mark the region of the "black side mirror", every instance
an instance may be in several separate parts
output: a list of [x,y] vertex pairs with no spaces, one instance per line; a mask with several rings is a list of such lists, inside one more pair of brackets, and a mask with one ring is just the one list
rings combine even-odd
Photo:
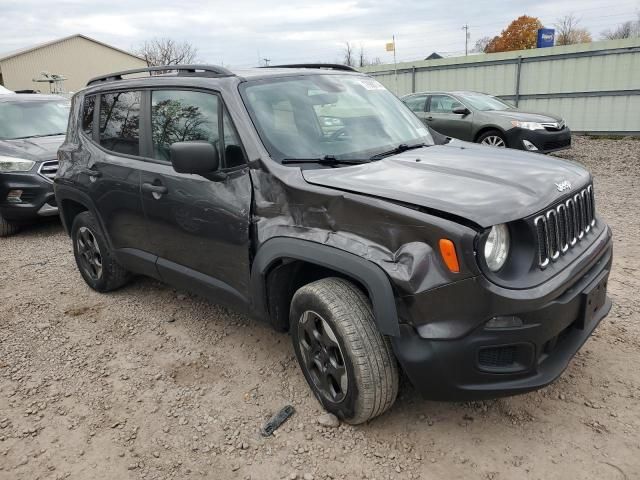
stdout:
[[220,161],[218,151],[216,147],[210,143],[203,141],[192,141],[190,142],[179,142],[171,144],[170,149],[170,157],[172,165],[175,171],[179,173],[200,174],[200,175],[214,172],[218,170]]
[[466,115],[470,113],[469,109],[463,106],[459,106],[461,107],[457,107],[452,110],[452,113],[457,114]]

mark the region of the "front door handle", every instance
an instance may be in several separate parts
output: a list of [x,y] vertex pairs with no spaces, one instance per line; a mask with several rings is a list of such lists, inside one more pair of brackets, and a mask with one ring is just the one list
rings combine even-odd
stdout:
[[161,195],[166,194],[168,191],[167,187],[163,185],[155,185],[151,183],[143,183],[141,187],[143,192],[149,192],[153,194],[154,198],[157,198]]
[[100,171],[94,170],[90,168],[85,168],[81,170],[81,172],[91,177],[93,177],[97,178],[102,176],[102,174]]
[[427,121],[431,121],[434,119],[432,118],[434,117],[430,116],[426,118]]

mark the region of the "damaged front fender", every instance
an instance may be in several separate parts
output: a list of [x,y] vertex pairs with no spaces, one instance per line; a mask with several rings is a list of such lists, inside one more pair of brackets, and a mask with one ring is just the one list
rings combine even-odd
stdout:
[[[367,288],[380,330],[385,335],[399,335],[399,322],[411,321],[403,312],[400,299],[478,274],[473,251],[476,232],[469,227],[393,201],[307,184],[301,174],[301,169],[257,162],[251,172],[254,186],[254,197],[252,226],[254,236],[257,240],[252,272],[252,295],[257,311],[268,312],[265,274],[277,259],[297,259],[334,270],[354,279]],[[445,266],[436,247],[440,238],[450,238],[456,245],[461,267],[459,273],[452,273]]]

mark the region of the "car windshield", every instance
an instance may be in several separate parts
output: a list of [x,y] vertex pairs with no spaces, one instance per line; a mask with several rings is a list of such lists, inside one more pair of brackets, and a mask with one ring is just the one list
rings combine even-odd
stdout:
[[372,156],[403,146],[409,147],[423,143],[429,145],[434,144],[430,133],[413,113],[396,97],[375,80],[365,76],[338,74],[319,74],[246,82],[241,91],[250,114],[261,138],[272,157],[279,161],[286,159],[303,159],[334,158],[339,160],[358,159],[368,160]]
[[484,111],[497,110],[507,110],[515,107],[493,96],[480,93],[466,93],[464,94],[458,94],[458,96],[476,110]]
[[0,139],[5,140],[58,135],[66,133],[70,104],[62,99],[50,100],[6,101],[0,103]]

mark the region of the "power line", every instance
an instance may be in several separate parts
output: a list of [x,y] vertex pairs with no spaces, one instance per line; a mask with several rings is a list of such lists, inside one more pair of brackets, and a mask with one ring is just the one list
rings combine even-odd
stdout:
[[[448,41],[439,45],[424,42],[424,29],[422,32],[408,33],[401,34],[405,40],[402,55],[398,60],[403,62],[416,60],[415,55],[421,56],[429,50],[437,51],[442,54],[461,54],[462,51],[451,49],[452,43]],[[313,50],[306,50],[304,55],[278,57],[276,62],[286,62],[308,61],[310,57],[315,57],[319,60],[324,57],[336,59],[340,57],[339,41],[335,41],[335,48],[320,48]],[[596,29],[615,26],[619,23],[612,18],[621,17],[628,18],[637,14],[636,10],[628,12],[599,15],[595,13],[579,18],[583,22],[590,19],[613,19],[606,22],[598,22],[587,26],[596,33]],[[467,24],[462,27],[469,38],[465,40],[465,55],[468,55],[468,39],[470,39],[470,31],[473,27],[476,31],[496,26],[505,26],[509,23],[492,21],[494,22]],[[428,30],[429,38],[435,38],[440,33],[452,33],[450,28],[442,28],[435,30]],[[378,52],[382,53],[384,46],[378,48],[374,47],[368,47],[369,52],[374,51],[374,58]],[[604,10],[604,7],[592,7],[583,10],[587,11]],[[236,66],[253,66],[252,62],[241,63]]]

